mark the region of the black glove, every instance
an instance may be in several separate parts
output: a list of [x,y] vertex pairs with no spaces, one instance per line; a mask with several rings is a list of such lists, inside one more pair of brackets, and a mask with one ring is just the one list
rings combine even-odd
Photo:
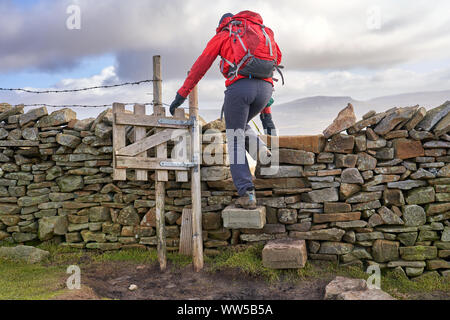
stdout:
[[272,119],[272,114],[266,114],[262,113],[261,112],[260,117],[265,133],[269,135],[275,136],[277,135],[276,128]]
[[182,97],[181,95],[177,93],[175,99],[170,106],[170,112],[172,116],[174,115],[175,111],[176,107],[177,108],[185,102],[186,98]]

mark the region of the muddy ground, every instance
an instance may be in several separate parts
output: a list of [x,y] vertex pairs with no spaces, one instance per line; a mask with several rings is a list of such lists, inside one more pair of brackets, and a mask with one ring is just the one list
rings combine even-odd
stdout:
[[[82,290],[75,290],[59,295],[55,299],[69,300],[106,299],[133,300],[176,300],[180,299],[205,300],[263,300],[267,299],[278,300],[319,300],[323,299],[326,285],[335,277],[331,275],[319,279],[315,278],[295,282],[289,281],[278,281],[274,283],[269,283],[264,279],[247,275],[238,270],[232,269],[226,269],[215,272],[204,271],[197,273],[193,272],[191,265],[183,268],[172,266],[169,261],[167,271],[161,272],[158,265],[154,264],[142,265],[127,262],[115,261],[111,262],[93,263],[82,268]],[[405,294],[398,295],[405,299],[430,300],[450,300],[449,292],[436,291],[424,293]],[[138,289],[134,291],[128,290],[131,284],[137,285]]]
[[[168,267],[167,271],[161,272],[158,265],[136,265],[120,262],[91,265],[85,272],[84,284],[93,289],[97,296],[113,299],[130,300],[137,300],[141,299],[160,300],[167,299],[174,300],[178,299],[225,300],[247,300],[266,299],[301,300],[322,299],[327,280],[306,281],[298,283],[280,282],[271,285],[265,280],[247,276],[236,270],[229,269],[213,273],[205,271],[198,273],[193,272],[191,265],[181,269]],[[137,285],[138,289],[132,292],[128,289],[131,284]]]

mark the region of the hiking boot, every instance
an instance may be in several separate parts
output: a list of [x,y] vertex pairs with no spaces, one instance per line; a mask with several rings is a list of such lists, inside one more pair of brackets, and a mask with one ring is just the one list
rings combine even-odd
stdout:
[[235,205],[239,207],[241,207],[245,209],[256,209],[256,203],[257,205],[255,190],[253,189],[251,190],[247,190],[244,196],[239,197],[235,202]]

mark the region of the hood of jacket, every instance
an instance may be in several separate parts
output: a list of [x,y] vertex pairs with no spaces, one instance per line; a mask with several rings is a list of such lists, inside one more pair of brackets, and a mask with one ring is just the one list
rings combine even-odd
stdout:
[[261,16],[258,13],[247,10],[246,11],[242,11],[232,17],[228,17],[224,19],[220,25],[216,30],[216,33],[218,33],[224,29],[228,24],[231,20],[244,19],[245,19],[257,24],[263,24],[263,20]]

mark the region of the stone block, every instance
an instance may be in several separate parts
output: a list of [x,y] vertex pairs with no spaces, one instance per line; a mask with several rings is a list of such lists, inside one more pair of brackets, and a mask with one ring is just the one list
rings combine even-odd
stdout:
[[391,261],[398,260],[399,254],[399,242],[377,239],[374,243],[372,247],[372,254],[376,262],[381,262],[379,263]]
[[314,135],[308,136],[301,135],[297,136],[280,136],[276,138],[268,136],[261,136],[261,139],[266,142],[268,146],[271,146],[272,142],[271,140],[274,139],[274,145],[277,144],[279,148],[295,149],[309,152],[318,153],[322,152],[324,148],[326,141],[323,135]]
[[264,227],[266,220],[266,208],[262,206],[258,207],[254,210],[250,210],[241,208],[232,205],[225,208],[222,213],[223,224],[225,228],[234,229],[248,228],[249,229],[261,229]]
[[337,134],[336,136],[335,134],[327,144],[325,148],[325,152],[344,153],[352,153],[354,147],[355,141],[355,140],[354,136],[341,134]]
[[336,222],[351,221],[359,220],[361,216],[361,212],[348,212],[344,213],[324,213],[314,214],[313,219],[315,224],[316,223]]
[[353,106],[349,103],[347,107],[340,111],[338,115],[333,122],[333,123],[328,126],[323,132],[325,138],[328,138],[349,128],[353,126],[356,122],[356,115],[355,117]]
[[403,138],[399,139],[395,139],[393,142],[393,146],[395,151],[395,158],[400,159],[407,159],[424,156],[425,152],[421,142],[419,141]]
[[307,255],[306,244],[304,240],[275,240],[267,243],[264,248],[262,252],[262,258],[264,267],[275,269],[283,269],[302,268],[305,266],[307,259]]

